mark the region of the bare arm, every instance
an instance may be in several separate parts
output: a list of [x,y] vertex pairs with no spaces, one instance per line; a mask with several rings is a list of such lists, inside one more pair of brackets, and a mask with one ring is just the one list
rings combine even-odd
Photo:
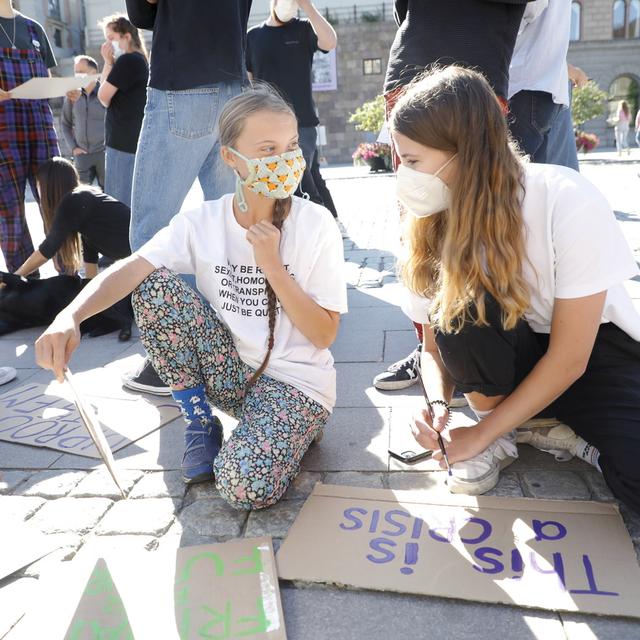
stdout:
[[336,48],[337,44],[337,36],[335,31],[329,22],[318,11],[310,0],[298,0],[298,5],[304,10],[307,15],[315,33],[318,39],[318,47],[326,52]]
[[15,275],[24,276],[28,276],[36,270],[41,266],[45,264],[49,259],[44,256],[39,250],[35,250],[27,260],[15,271]]
[[[451,430],[451,444],[446,448],[451,462],[465,460],[478,454],[501,435],[507,433],[535,415],[550,404],[573,384],[585,371],[597,334],[607,292],[601,292],[587,297],[555,300],[548,350],[520,385],[494,409],[490,415],[471,428]],[[432,430],[423,429],[419,441],[427,448],[437,448],[437,443]],[[440,452],[434,454],[434,459],[440,459]]]
[[86,279],[91,279],[95,278],[98,274],[98,265],[95,263],[84,262],[84,270]]
[[98,98],[101,104],[106,108],[108,108],[113,97],[118,89],[113,85],[107,82],[107,80],[115,62],[115,60],[111,43],[107,40],[101,45],[101,54],[104,60],[104,64],[100,79],[100,86],[98,90]]
[[131,292],[150,274],[155,270],[154,266],[145,259],[134,254],[128,258],[121,260],[92,280],[70,304],[60,312],[52,324],[37,340],[35,346],[37,364],[43,368],[52,370],[59,381],[63,381],[63,373],[72,353],[80,342],[79,326],[81,322],[107,308]]

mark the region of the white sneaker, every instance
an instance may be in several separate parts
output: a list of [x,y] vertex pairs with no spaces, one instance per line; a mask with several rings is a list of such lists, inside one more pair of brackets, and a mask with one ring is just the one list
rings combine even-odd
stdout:
[[536,424],[537,420],[530,420],[517,429],[517,442],[527,444],[542,451],[552,454],[560,462],[564,462],[572,459],[576,454],[576,449],[578,442],[578,437],[569,426],[555,420],[553,426],[545,426],[541,427]]
[[493,488],[498,482],[499,472],[513,462],[518,456],[515,440],[515,431],[500,437],[481,453],[471,459],[451,465],[452,476],[447,479],[449,490],[453,493],[462,493],[472,495],[482,494]]
[[11,381],[16,377],[17,373],[15,369],[11,367],[0,367],[0,385],[6,384]]

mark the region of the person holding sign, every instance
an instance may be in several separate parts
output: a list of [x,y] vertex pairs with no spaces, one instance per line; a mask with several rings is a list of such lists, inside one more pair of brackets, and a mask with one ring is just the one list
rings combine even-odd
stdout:
[[0,245],[9,271],[17,269],[34,249],[26,221],[24,203],[26,183],[30,182],[31,188],[35,195],[35,172],[40,164],[59,153],[57,137],[54,128],[51,110],[46,100],[18,100],[12,98],[11,91],[34,77],[49,77],[49,70],[57,64],[46,35],[41,25],[12,8],[12,0],[0,0]]
[[526,163],[513,146],[498,100],[485,79],[477,72],[454,66],[430,72],[410,87],[391,112],[391,132],[402,162],[397,173],[397,197],[408,211],[408,253],[401,272],[410,293],[404,308],[424,329],[421,371],[435,417],[424,411],[416,418],[414,436],[444,466],[437,442],[449,419],[449,402],[454,386],[462,391],[479,419],[475,426],[448,431],[446,449],[452,465],[451,492],[478,494],[495,486],[500,470],[517,458],[516,428],[543,411],[565,424],[534,440],[541,448],[569,451],[599,468],[615,496],[640,512],[640,318],[622,284],[639,271],[608,202],[588,180],[566,167]]
[[[341,272],[343,252],[340,230],[318,204],[293,196],[306,166],[299,146],[296,116],[282,98],[264,86],[231,98],[221,114],[219,124],[222,160],[236,173],[236,192],[177,215],[139,250],[95,278],[36,342],[37,362],[60,377],[79,340],[79,323],[133,291],[134,311],[146,351],[184,413],[187,423],[182,471],[186,483],[214,479],[221,494],[233,506],[246,509],[266,507],[278,501],[298,471],[301,458],[313,440],[320,436],[335,402],[335,372],[329,348],[337,334],[340,314],[346,312],[346,287]],[[222,444],[222,425],[212,413],[212,405],[240,420],[228,441]],[[195,274],[197,288],[207,300],[208,306],[177,274]]]

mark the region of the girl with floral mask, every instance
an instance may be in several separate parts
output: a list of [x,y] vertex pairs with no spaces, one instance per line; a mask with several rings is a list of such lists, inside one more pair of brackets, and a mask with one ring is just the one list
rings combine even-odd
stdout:
[[[433,420],[426,410],[415,418],[414,435],[444,465],[436,434],[442,432],[453,475],[448,480],[451,492],[479,494],[495,486],[500,470],[517,458],[516,439],[553,453],[559,458],[579,456],[600,470],[615,496],[640,512],[640,318],[622,284],[639,273],[631,251],[606,200],[586,178],[564,167],[526,163],[509,138],[504,117],[493,92],[480,74],[454,66],[429,72],[409,89],[391,113],[392,134],[402,162],[397,178],[397,196],[408,210],[408,250],[401,274],[410,293],[404,307],[412,319],[423,324],[422,377],[434,411]],[[462,391],[479,420],[475,426],[448,430],[449,402],[453,386]],[[546,429],[533,428],[533,417],[547,418]]]
[[[60,377],[79,339],[78,323],[133,290],[134,310],[144,346],[161,378],[168,384],[187,421],[182,473],[186,483],[214,479],[221,495],[235,507],[249,509],[270,506],[281,497],[297,473],[302,457],[313,440],[319,438],[335,403],[335,372],[329,348],[337,334],[340,314],[346,312],[346,287],[342,277],[343,253],[341,235],[327,209],[293,195],[305,167],[298,144],[297,121],[289,105],[265,87],[243,93],[227,102],[219,121],[222,159],[237,173],[237,192],[201,205],[198,209],[178,214],[139,251],[98,276],[37,341],[38,362]],[[216,408],[238,420],[238,425],[223,444],[222,425],[211,409]],[[197,287],[206,302],[181,279],[176,274],[195,274]]]

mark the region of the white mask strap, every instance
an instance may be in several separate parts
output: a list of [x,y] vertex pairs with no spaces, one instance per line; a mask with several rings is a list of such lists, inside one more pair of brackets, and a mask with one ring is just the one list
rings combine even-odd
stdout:
[[447,162],[438,169],[434,175],[434,176],[438,176],[457,156],[459,154],[455,153]]

